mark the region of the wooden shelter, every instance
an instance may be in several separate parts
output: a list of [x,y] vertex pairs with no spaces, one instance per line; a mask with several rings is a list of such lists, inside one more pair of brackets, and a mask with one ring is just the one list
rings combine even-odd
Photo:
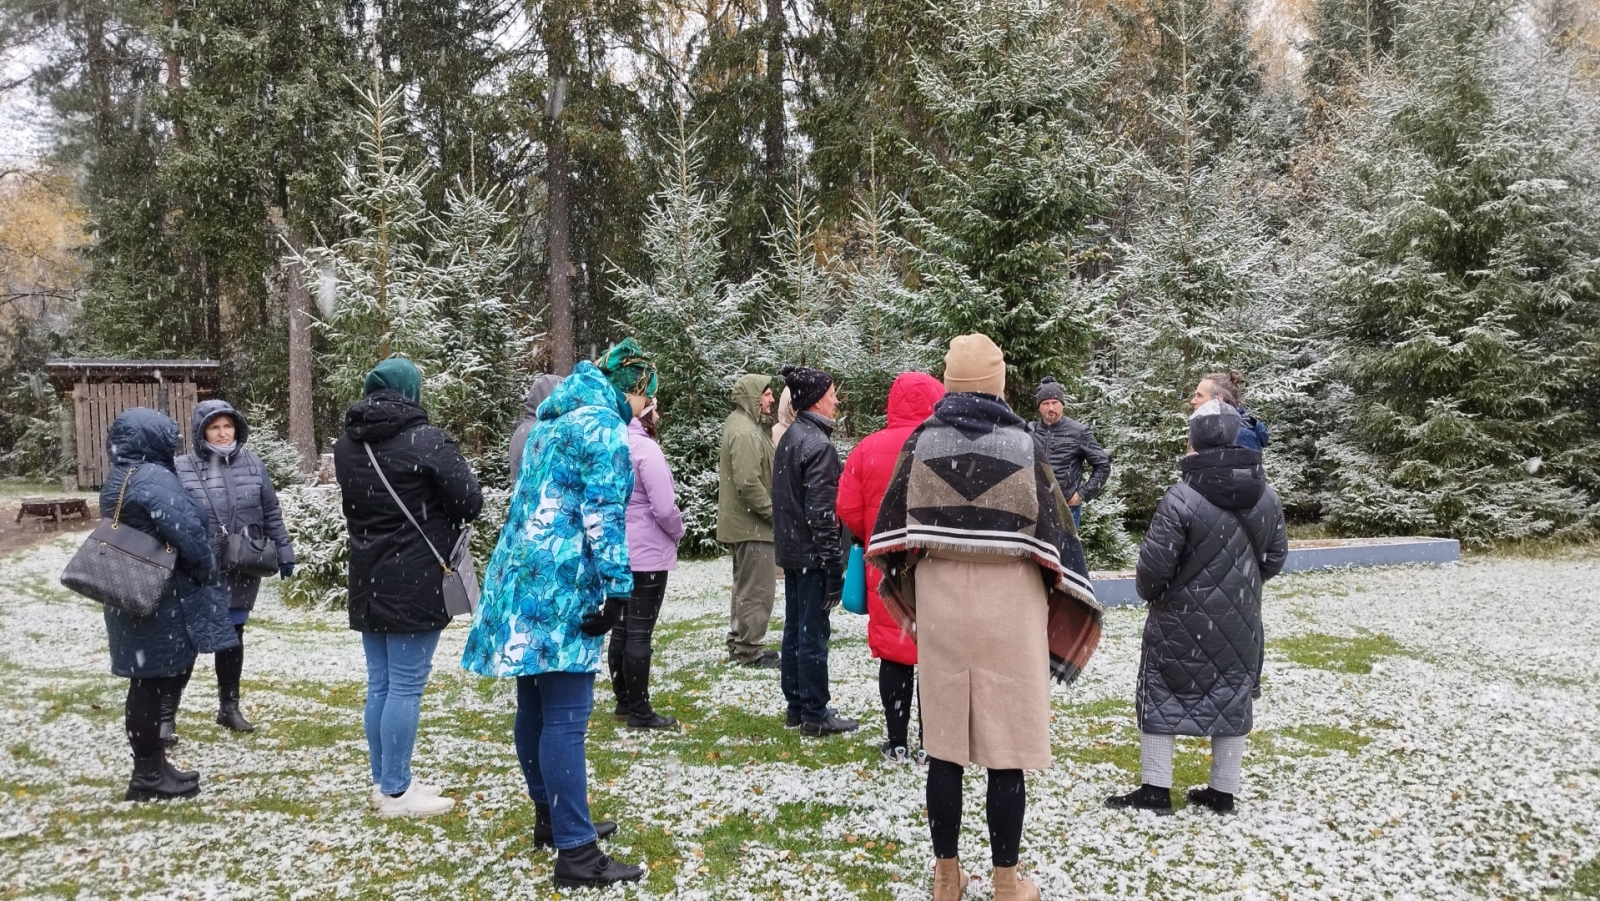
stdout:
[[98,488],[110,466],[106,440],[110,426],[121,412],[134,407],[148,407],[164,412],[177,422],[180,432],[180,454],[187,446],[191,415],[196,403],[211,394],[217,383],[219,363],[213,360],[160,360],[60,359],[46,361],[45,368],[54,386],[72,399],[77,465],[77,485],[82,489]]

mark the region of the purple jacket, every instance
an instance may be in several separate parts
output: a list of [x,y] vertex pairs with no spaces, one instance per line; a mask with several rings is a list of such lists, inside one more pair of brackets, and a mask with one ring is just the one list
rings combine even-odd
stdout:
[[630,567],[635,572],[666,571],[676,569],[678,543],[684,535],[685,527],[676,502],[673,478],[661,448],[646,432],[638,420],[634,419],[628,425],[629,450],[634,471],[634,487],[626,509],[628,547]]

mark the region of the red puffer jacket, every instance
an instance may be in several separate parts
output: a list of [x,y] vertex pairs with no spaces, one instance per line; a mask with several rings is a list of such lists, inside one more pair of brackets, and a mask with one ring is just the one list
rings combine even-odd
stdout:
[[[845,464],[838,491],[837,510],[840,521],[861,541],[869,542],[883,496],[891,479],[899,453],[913,430],[931,416],[935,405],[944,395],[943,384],[929,375],[914,372],[898,375],[888,396],[887,428],[866,437],[851,452]],[[917,663],[916,646],[889,614],[877,592],[880,575],[874,568],[867,577],[868,641],[872,656],[910,665]]]

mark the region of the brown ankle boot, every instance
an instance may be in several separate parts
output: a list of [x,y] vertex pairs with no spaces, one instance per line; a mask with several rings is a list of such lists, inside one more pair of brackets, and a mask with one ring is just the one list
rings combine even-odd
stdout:
[[970,877],[961,867],[956,858],[935,860],[932,901],[961,901],[970,883]]
[[1035,884],[1028,878],[1018,874],[1016,866],[1011,867],[996,867],[993,872],[994,894],[994,901],[1041,901],[1041,895]]

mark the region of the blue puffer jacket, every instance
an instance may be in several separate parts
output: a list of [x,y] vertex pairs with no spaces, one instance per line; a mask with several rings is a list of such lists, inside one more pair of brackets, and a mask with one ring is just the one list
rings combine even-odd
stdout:
[[1269,430],[1266,425],[1242,407],[1236,407],[1243,420],[1243,424],[1235,441],[1238,446],[1253,450],[1262,451],[1270,442]]
[[127,678],[156,678],[183,674],[192,666],[197,653],[215,653],[238,645],[207,533],[206,518],[173,473],[179,433],[176,422],[158,411],[135,407],[119,415],[107,435],[112,468],[103,484],[100,498],[101,516],[112,517],[124,482],[131,478],[121,509],[121,524],[160,538],[177,551],[178,559],[172,591],[151,616],[139,619],[107,606],[105,614],[113,674]]
[[634,482],[625,427],[632,415],[626,397],[609,383],[594,365],[584,360],[541,406],[519,469],[507,519],[485,573],[483,591],[462,659],[463,668],[485,676],[510,677],[551,672],[598,672],[603,636],[584,636],[578,629],[582,616],[600,606],[606,597],[628,597],[633,591],[626,535],[626,508]]

